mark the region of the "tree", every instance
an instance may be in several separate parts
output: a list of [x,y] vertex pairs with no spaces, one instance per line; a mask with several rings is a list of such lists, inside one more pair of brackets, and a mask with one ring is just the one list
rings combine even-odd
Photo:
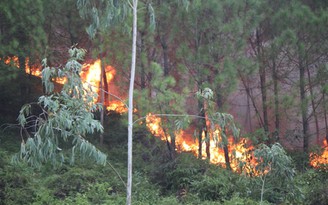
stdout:
[[[103,128],[98,121],[93,119],[93,112],[101,107],[93,102],[97,94],[93,93],[91,88],[85,88],[79,76],[82,66],[79,62],[84,58],[85,50],[73,48],[68,51],[71,57],[64,67],[58,69],[47,66],[45,61],[43,62],[44,68],[42,72],[42,81],[47,95],[40,96],[37,104],[27,104],[22,107],[18,119],[23,131],[27,128],[35,131],[31,135],[26,131],[26,139],[22,136],[21,148],[20,153],[16,155],[15,160],[23,160],[34,166],[41,166],[44,162],[51,161],[53,165],[61,164],[65,160],[63,148],[63,142],[70,144],[69,149],[71,150],[70,163],[74,163],[76,153],[81,153],[83,157],[92,157],[96,162],[105,165],[107,156],[100,151],[92,144],[85,139],[86,135],[90,133],[92,134],[95,130],[101,132]],[[66,78],[67,81],[60,92],[56,92],[52,80],[57,77]],[[32,112],[38,110],[42,111],[39,113]]]
[[[42,58],[46,41],[46,37],[43,25],[45,19],[43,11],[44,7],[43,2],[39,0],[35,1],[9,1],[5,0],[0,2],[0,55],[1,61],[6,57],[12,57],[16,56],[18,59],[19,70],[18,75],[11,77],[19,77],[20,93],[21,105],[29,100],[30,96],[30,84],[25,77],[26,73],[25,72],[26,65],[32,64]],[[1,69],[0,74],[7,74],[5,70]]]
[[136,58],[136,51],[137,29],[137,12],[138,0],[133,0],[132,8],[133,10],[133,24],[132,28],[133,28],[132,50],[131,74],[130,79],[129,96],[128,117],[128,172],[127,193],[127,199],[126,204],[129,205],[131,204],[132,186],[132,151],[133,129],[133,102],[134,82],[135,78]]
[[[187,79],[191,90],[203,90],[207,87],[211,88],[215,91],[214,98],[218,110],[224,110],[228,108],[227,97],[231,91],[236,87],[237,81],[237,69],[245,66],[245,60],[243,50],[246,44],[245,39],[251,28],[252,20],[246,11],[248,10],[248,3],[241,1],[234,1],[234,4],[229,1],[193,1],[189,7],[189,11],[179,11],[179,17],[180,21],[173,24],[179,32],[179,41],[177,52],[178,66],[183,67],[185,74],[184,79]],[[199,145],[202,146],[202,136],[203,130],[206,130],[206,122],[199,118],[198,125],[198,137]],[[202,110],[206,110],[206,106],[202,100],[198,100],[199,115],[206,117]],[[206,138],[206,154],[210,158],[209,140]],[[199,150],[203,149],[199,146]]]
[[327,16],[325,11],[322,7],[312,8],[304,3],[297,1],[293,1],[290,6],[280,10],[281,18],[287,19],[289,20],[280,24],[280,28],[285,30],[284,34],[289,36],[290,48],[287,52],[290,61],[294,65],[295,71],[297,70],[299,79],[298,84],[300,104],[300,112],[302,128],[303,142],[303,147],[304,153],[308,154],[310,143],[310,122],[312,115],[314,118],[317,132],[319,132],[316,108],[319,102],[319,95],[315,93],[317,89],[315,88],[318,84],[312,81],[313,77],[317,72],[317,67],[321,66],[327,57],[327,42],[321,39],[326,39],[327,35],[326,29],[327,27]]
[[[87,17],[91,17],[92,19],[90,26],[87,29],[88,34],[93,38],[95,35],[97,30],[104,30],[116,23],[124,21],[127,14],[126,10],[128,7],[127,2],[119,3],[116,1],[110,1],[106,2],[98,1],[93,2],[78,0],[78,6],[80,10],[82,16]],[[130,78],[129,94],[128,115],[128,166],[127,193],[127,197],[126,204],[129,205],[131,204],[132,185],[132,148],[133,126],[133,102],[134,80],[135,76],[136,56],[136,50],[137,28],[137,11],[138,1],[134,0],[130,5],[133,12],[132,39],[132,55]],[[103,10],[100,6],[105,6]]]
[[[203,99],[205,106],[204,110],[208,136],[206,136],[208,143],[215,143],[215,145],[223,149],[226,167],[229,170],[231,170],[230,159],[228,145],[228,138],[231,134],[236,142],[240,136],[240,131],[235,124],[234,120],[232,115],[225,113],[215,112],[215,104],[211,100],[213,97],[213,92],[210,88],[205,88],[205,89],[196,93],[197,97]],[[207,156],[208,158],[211,156]]]
[[283,148],[280,144],[276,143],[269,147],[265,144],[261,144],[258,149],[254,150],[254,156],[258,162],[258,164],[255,168],[261,183],[260,204],[263,204],[264,197],[275,203],[279,203],[279,201],[284,201],[290,197],[289,194],[294,196],[290,198],[296,202],[300,199],[300,194],[298,189],[293,181],[295,175],[295,171],[293,165],[292,159],[288,156]]
[[[176,140],[177,136],[181,130],[182,126],[177,126],[177,121],[182,118],[186,112],[185,105],[186,101],[185,100],[188,92],[187,89],[178,92],[175,90],[177,83],[174,77],[169,75],[165,77],[165,71],[159,64],[152,62],[152,77],[148,87],[136,92],[137,108],[142,115],[146,115],[147,113],[151,113],[148,118],[149,123],[154,123],[154,120],[160,119],[160,125],[161,129],[156,135],[166,141],[171,160],[175,160],[176,146]],[[179,124],[183,125],[184,123]],[[153,117],[157,119],[153,119]],[[146,119],[147,122],[147,116]]]
[[20,68],[25,71],[25,58],[29,57],[31,61],[38,57],[39,54],[42,53],[42,49],[46,41],[45,34],[43,27],[44,17],[43,12],[44,6],[41,0],[36,1],[1,1],[0,6],[0,44],[1,42],[0,57],[2,58],[6,56],[11,56],[15,55],[19,57]]

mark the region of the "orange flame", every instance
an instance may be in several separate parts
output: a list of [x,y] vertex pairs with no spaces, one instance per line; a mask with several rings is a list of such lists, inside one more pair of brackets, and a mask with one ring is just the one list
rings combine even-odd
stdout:
[[[231,168],[235,171],[240,172],[240,163],[244,163],[244,169],[248,173],[252,171],[254,174],[254,170],[257,163],[253,156],[249,153],[253,148],[248,140],[244,138],[240,139],[237,143],[235,143],[233,137],[229,137],[228,142],[228,149]],[[218,128],[214,133],[218,139],[210,139],[208,145],[206,145],[205,139],[205,135],[204,131],[202,135],[203,141],[201,146],[202,152],[202,159],[207,159],[206,146],[209,146],[210,157],[209,161],[214,164],[218,164],[225,167],[225,157],[224,152],[220,144],[222,144],[220,137],[220,132]],[[184,131],[180,131],[175,134],[175,139],[177,147],[177,151],[180,152],[184,151],[191,152],[197,157],[199,153],[199,142],[192,137],[187,135]],[[165,132],[161,124],[162,123],[161,118],[156,116],[149,113],[146,117],[146,124],[150,131],[154,136],[158,137],[162,140],[166,140],[170,141],[172,139]]]
[[328,148],[326,140],[324,140],[323,143],[323,150],[321,154],[311,153],[310,154],[310,165],[315,168],[326,168],[324,167],[328,165]]

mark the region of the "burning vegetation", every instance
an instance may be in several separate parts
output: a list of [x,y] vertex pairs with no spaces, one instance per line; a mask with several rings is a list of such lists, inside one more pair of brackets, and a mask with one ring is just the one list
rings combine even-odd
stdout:
[[323,146],[319,153],[311,153],[310,156],[310,163],[312,167],[319,168],[323,168],[327,169],[328,161],[328,147],[327,142],[325,139],[323,142]]
[[[202,159],[207,160],[211,163],[227,167],[226,159],[220,127],[216,125],[217,128],[211,133],[207,133],[209,137],[206,137],[205,131],[202,131],[202,138],[201,143],[197,140],[195,136],[186,130],[180,130],[175,132],[175,148],[177,152],[190,152]],[[227,137],[226,147],[228,151],[229,165],[232,170],[239,173],[243,172],[247,174],[257,175],[256,167],[259,162],[254,156],[254,148],[250,140],[243,138],[237,140],[232,136]],[[90,88],[101,96],[100,92],[103,90],[108,97],[110,93],[108,85],[113,82],[116,74],[115,68],[111,66],[104,66],[99,58],[93,62],[83,64],[80,75],[84,83],[85,88]],[[162,118],[151,113],[146,116],[146,126],[153,135],[164,141],[171,142],[171,136],[166,132],[162,126]],[[319,154],[313,153],[310,154],[310,166],[317,168],[327,164],[328,164],[328,149],[327,142],[324,141],[323,151]],[[103,102],[107,111],[113,111],[123,115],[128,110],[125,103],[120,100],[113,100],[109,101],[107,96]],[[42,73],[41,66],[30,65],[29,58],[26,58],[25,63],[25,72],[34,76],[41,77]],[[19,68],[20,66],[18,57],[17,56],[3,58],[4,64],[11,64]],[[57,83],[62,84],[66,83],[66,79],[59,78],[53,80]],[[102,69],[104,69],[105,75],[104,79],[101,79],[102,73]],[[102,98],[98,97],[95,101],[100,102]],[[102,87],[102,80],[106,80]]]

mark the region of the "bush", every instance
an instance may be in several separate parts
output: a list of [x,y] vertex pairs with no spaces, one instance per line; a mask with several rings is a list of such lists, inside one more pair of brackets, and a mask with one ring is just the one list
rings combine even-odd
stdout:
[[32,203],[35,197],[36,189],[33,185],[33,179],[36,177],[32,175],[32,170],[28,167],[22,165],[19,167],[14,167],[10,165],[6,160],[3,167],[5,168],[0,168],[0,204],[7,205],[11,205],[28,204]]
[[224,202],[223,205],[257,205],[255,204],[261,205],[259,204],[264,205],[268,205],[271,203],[267,202],[263,202],[261,203],[257,201],[253,201],[255,200],[248,198],[244,198],[236,197],[236,196],[232,198],[231,199]]
[[328,186],[327,188],[328,180],[328,174],[327,170],[311,170],[313,169],[309,170],[303,174],[298,176],[297,179],[298,183],[301,185],[302,192],[304,193],[304,200],[305,204],[314,205],[326,205],[328,200]]
[[196,180],[191,183],[191,192],[196,193],[198,197],[202,200],[220,201],[221,202],[228,200],[235,194],[240,194],[239,192],[244,186],[242,182],[242,177],[230,171],[220,167],[212,166],[203,176],[201,180]]

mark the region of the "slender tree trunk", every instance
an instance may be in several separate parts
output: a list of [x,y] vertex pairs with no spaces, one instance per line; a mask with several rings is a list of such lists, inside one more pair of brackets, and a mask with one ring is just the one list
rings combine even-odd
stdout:
[[171,148],[172,159],[174,159],[176,155],[176,138],[175,133],[171,132],[170,131],[171,143],[170,141],[171,146],[172,150]]
[[104,94],[104,105],[108,105],[109,97],[109,88],[108,83],[105,66],[105,65],[103,60],[101,65],[102,69],[102,74],[103,72],[102,77],[103,84]]
[[201,126],[199,126],[198,139],[198,158],[201,159],[202,159],[202,138],[203,130]]
[[247,84],[246,80],[244,78],[240,72],[239,71],[239,75],[244,87],[245,87],[245,90],[247,95],[251,101],[257,117],[260,125],[263,126],[264,123],[263,122],[262,118],[258,109],[256,105],[255,100],[251,92],[251,90]]
[[203,132],[203,130],[205,135],[205,129],[203,128],[206,128],[205,113],[204,114],[203,104],[201,100],[198,100],[198,108],[200,111],[200,115],[202,117],[198,119],[198,128],[199,132],[198,137],[198,158],[201,159],[202,159],[202,152]]
[[245,120],[245,125],[247,125],[247,120],[248,122],[249,128],[250,130],[248,131],[252,132],[253,130],[252,124],[252,120],[250,106],[251,106],[250,103],[250,98],[248,94],[247,97],[247,114]]
[[27,59],[23,56],[18,56],[19,66],[19,70],[21,75],[21,79],[19,83],[20,85],[20,92],[21,96],[20,99],[22,104],[24,104],[29,101],[29,84],[28,80],[26,80],[25,76],[26,72],[25,69],[26,71],[25,59]]
[[273,75],[274,93],[274,103],[275,127],[274,135],[275,139],[273,140],[277,141],[279,140],[280,128],[280,118],[279,107],[278,84],[278,78],[277,69],[275,61],[275,59],[273,59]]
[[[231,167],[229,155],[228,145],[228,141],[227,139],[223,139],[223,147],[225,160],[226,168],[229,170],[231,170]],[[225,132],[224,128],[222,128],[222,132]],[[224,135],[226,136],[225,133]]]
[[211,137],[209,132],[208,131],[207,129],[204,133],[205,135],[205,140],[206,150],[206,154],[209,161],[211,157],[210,148]]
[[320,134],[318,118],[317,116],[315,103],[314,100],[313,88],[310,71],[308,67],[308,65],[306,69],[307,71],[309,86],[309,88],[311,100],[311,104],[313,112],[313,116],[315,121],[316,135],[316,144],[319,145],[320,143]]
[[328,124],[327,115],[326,104],[325,97],[325,93],[324,89],[322,94],[323,98],[323,107],[324,105],[323,109],[324,113],[325,127],[325,139],[328,146]]
[[164,76],[168,76],[169,74],[170,69],[169,64],[168,49],[167,43],[165,38],[165,34],[163,34],[163,36],[161,38],[161,43],[163,51],[163,55],[164,67]]
[[302,122],[303,132],[303,149],[306,154],[308,153],[309,144],[308,133],[307,107],[307,103],[305,85],[305,69],[300,56],[299,72],[300,70],[300,91],[301,109]]
[[140,76],[141,86],[140,84],[141,89],[145,89],[146,87],[146,74],[144,62],[142,56],[142,55],[144,51],[144,32],[140,32],[140,58],[139,56],[140,62],[140,67],[141,71]]
[[[105,102],[104,97],[105,97],[104,92],[104,81],[103,76],[104,74],[103,63],[101,63],[101,67],[100,82],[100,101],[103,107],[103,108],[100,113],[100,121],[102,126],[104,127],[104,115],[105,105],[104,100]],[[99,135],[100,141],[100,145],[103,145],[103,140],[104,138],[103,133],[100,133],[100,137]]]
[[269,129],[268,128],[268,119],[267,102],[267,98],[266,79],[266,70],[264,64],[264,58],[262,48],[259,31],[257,29],[256,33],[257,45],[257,52],[259,64],[260,85],[260,86],[262,98],[262,104],[263,122],[263,127],[266,133],[268,133]]
[[205,101],[203,101],[203,105],[205,120],[205,128],[206,128],[205,132],[205,136],[206,152],[207,158],[210,160],[211,155],[210,150],[211,137],[211,133],[209,132],[210,128],[210,123],[207,112],[208,112],[207,107],[207,105]]
[[132,50],[132,56],[130,80],[129,93],[129,97],[128,118],[128,158],[127,189],[127,198],[126,203],[127,205],[131,205],[132,187],[132,149],[133,127],[133,100],[134,82],[135,78],[136,56],[136,50],[137,28],[137,8],[138,0],[133,0],[133,29]]

